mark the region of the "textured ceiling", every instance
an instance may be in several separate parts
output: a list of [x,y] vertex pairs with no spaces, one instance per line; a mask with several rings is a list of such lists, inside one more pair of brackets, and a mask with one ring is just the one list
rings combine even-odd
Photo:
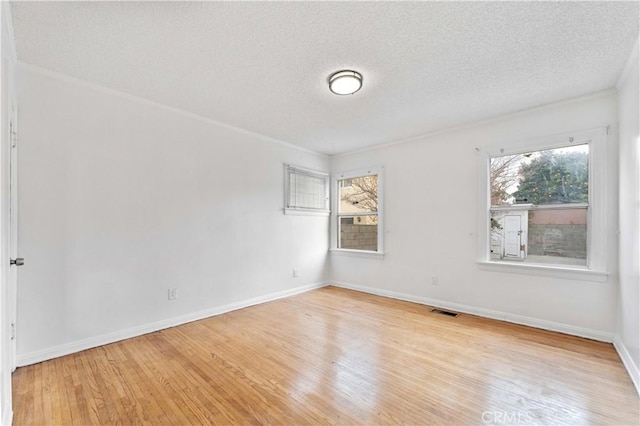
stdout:
[[[323,153],[334,154],[386,143],[468,122],[603,90],[614,86],[638,34],[638,1],[628,2],[160,2],[13,2],[12,8],[18,56],[21,61],[86,80]],[[326,81],[332,72],[345,68],[355,69],[364,75],[364,88],[353,96],[336,96],[329,92]]]

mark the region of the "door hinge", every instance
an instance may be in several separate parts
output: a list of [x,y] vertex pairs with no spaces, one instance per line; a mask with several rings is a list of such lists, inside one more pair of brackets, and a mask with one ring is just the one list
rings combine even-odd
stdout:
[[11,340],[14,340],[15,338],[15,324],[13,321],[10,325],[11,329]]

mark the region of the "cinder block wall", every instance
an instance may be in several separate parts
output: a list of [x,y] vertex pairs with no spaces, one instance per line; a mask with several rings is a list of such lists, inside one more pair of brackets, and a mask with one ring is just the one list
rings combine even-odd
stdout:
[[531,255],[545,255],[567,257],[582,259],[586,259],[586,225],[557,224],[549,225],[543,225],[529,224],[528,235],[529,244],[528,253]]
[[377,225],[365,225],[343,224],[341,226],[341,248],[348,249],[368,250],[377,251]]

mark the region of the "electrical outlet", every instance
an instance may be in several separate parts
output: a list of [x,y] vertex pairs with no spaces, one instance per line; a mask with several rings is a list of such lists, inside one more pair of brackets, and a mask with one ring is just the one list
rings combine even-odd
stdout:
[[169,300],[173,300],[177,298],[177,288],[170,288],[168,292],[168,298]]
[[297,278],[299,276],[299,272],[297,268],[293,268],[292,274],[293,278]]
[[431,284],[435,286],[439,285],[439,276],[437,275],[433,275],[432,277]]

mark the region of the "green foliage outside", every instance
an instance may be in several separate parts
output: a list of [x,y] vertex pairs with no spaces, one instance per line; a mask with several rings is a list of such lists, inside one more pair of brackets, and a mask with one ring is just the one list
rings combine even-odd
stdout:
[[557,153],[550,151],[543,151],[541,155],[526,164],[521,164],[519,172],[519,181],[518,190],[512,194],[518,203],[535,204],[540,205],[545,204],[580,203],[588,201],[588,154],[583,152]]

